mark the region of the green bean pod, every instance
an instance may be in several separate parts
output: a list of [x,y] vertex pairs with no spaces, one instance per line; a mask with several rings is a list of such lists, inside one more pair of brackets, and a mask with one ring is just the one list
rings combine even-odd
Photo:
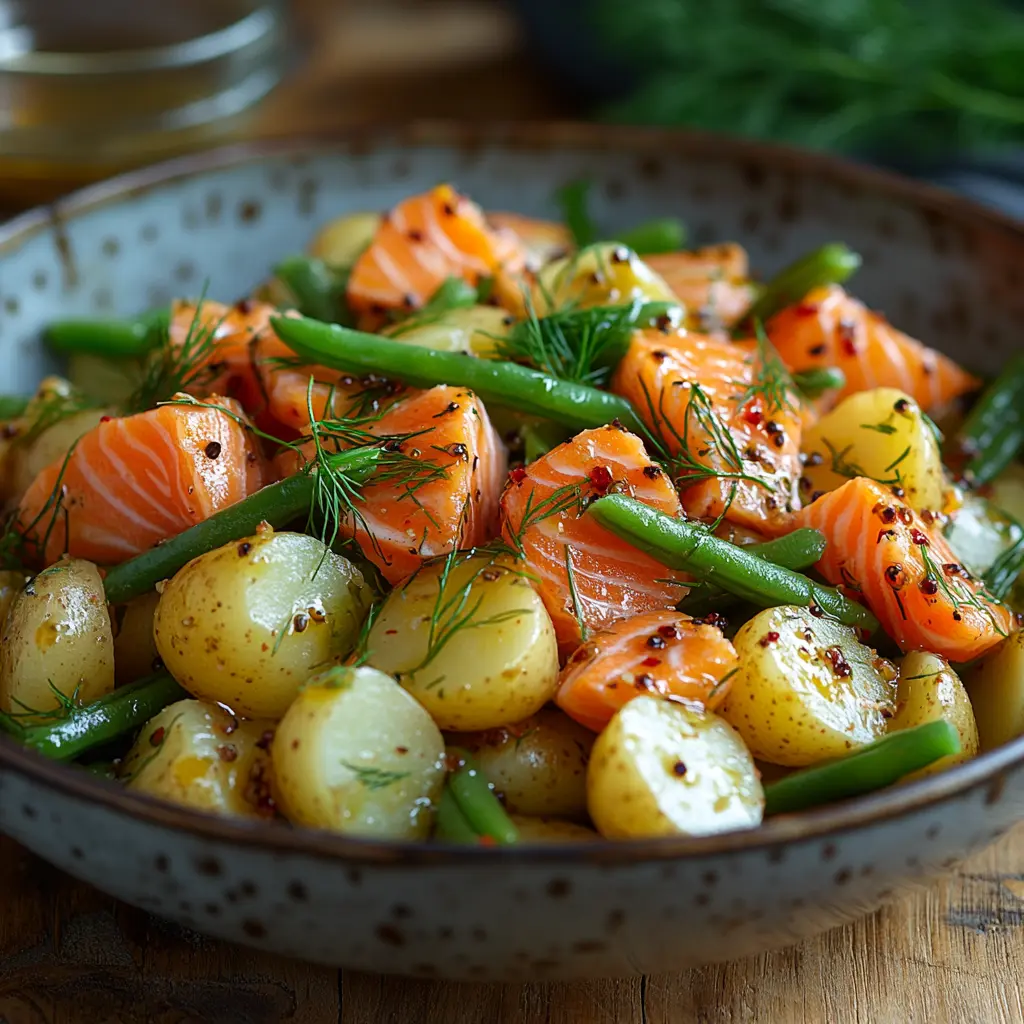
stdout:
[[16,418],[22,415],[26,410],[29,404],[30,399],[26,396],[12,395],[2,395],[0,398],[0,421],[8,421]]
[[765,786],[765,815],[788,813],[868,793],[891,785],[910,773],[924,768],[942,758],[960,753],[961,747],[958,731],[946,720],[936,720],[905,730],[892,733],[837,760],[797,771]]
[[188,695],[169,674],[161,672],[134,683],[118,688],[96,701],[70,711],[66,717],[52,724],[28,726],[12,734],[25,746],[53,760],[68,761],[129,733],[142,726],[166,706]]
[[460,353],[436,351],[305,318],[275,318],[271,324],[281,340],[306,361],[356,373],[375,373],[424,388],[444,384],[471,389],[484,401],[512,407],[523,414],[558,421],[575,430],[600,427],[617,419],[625,428],[645,436],[646,430],[630,403],[620,397],[588,386],[562,380],[511,362],[480,359]]
[[52,322],[44,333],[44,339],[51,349],[62,354],[88,354],[111,358],[132,358],[143,356],[153,348],[170,323],[170,309],[161,308],[131,319],[105,319],[71,318]]
[[287,288],[295,299],[299,311],[304,315],[328,322],[340,322],[345,290],[345,275],[340,275],[320,259],[299,255],[286,258],[275,266],[274,274]]
[[806,398],[813,399],[828,391],[842,389],[846,383],[846,375],[839,367],[820,367],[813,369],[795,372],[792,376],[795,385]]
[[[161,544],[111,569],[104,580],[107,601],[113,604],[120,604],[149,591],[160,581],[168,578],[194,558],[230,542],[252,534],[264,521],[276,528],[283,527],[311,508],[316,488],[316,470],[297,474],[265,487]],[[332,470],[359,481],[370,475],[383,454],[378,447],[353,449],[326,457]]]
[[489,837],[500,845],[511,845],[519,840],[518,830],[494,794],[486,778],[468,752],[460,748],[451,748],[449,752],[460,760],[460,766],[448,776],[447,785],[459,809],[471,828],[481,836]]
[[830,243],[808,254],[785,268],[768,282],[744,318],[744,322],[765,322],[782,309],[799,301],[813,289],[830,284],[844,282],[861,266],[861,256],[842,243]]
[[617,240],[641,256],[660,253],[675,252],[682,249],[686,239],[686,228],[679,218],[661,218],[642,223],[617,235]]
[[964,468],[964,478],[973,485],[978,486],[991,482],[1004,471],[1024,448],[1024,354],[1019,354],[1010,359],[999,375],[985,390],[964,422],[957,437],[957,448],[970,457]]
[[846,597],[838,589],[818,584],[805,576],[773,563],[711,534],[704,526],[671,517],[623,495],[609,495],[589,505],[588,511],[603,526],[668,567],[691,573],[703,583],[717,584],[723,589],[760,607],[784,605],[817,606],[840,622],[870,632],[878,628],[878,621],[868,609]]
[[478,844],[480,837],[467,820],[450,789],[445,786],[439,799],[435,818],[434,839],[458,844]]
[[[743,550],[784,568],[795,570],[810,568],[823,556],[827,543],[826,538],[817,529],[801,528],[783,537],[762,543],[745,546]],[[739,600],[737,596],[714,584],[696,584],[677,606],[679,610],[698,618],[730,606]]]

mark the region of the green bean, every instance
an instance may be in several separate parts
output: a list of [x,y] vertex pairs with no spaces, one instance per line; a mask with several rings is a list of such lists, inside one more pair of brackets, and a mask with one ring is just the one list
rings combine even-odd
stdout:
[[352,372],[375,373],[403,381],[419,388],[447,384],[471,389],[486,403],[509,406],[526,415],[555,420],[577,430],[600,427],[616,419],[628,429],[642,435],[647,432],[628,400],[588,386],[559,379],[514,363],[481,359],[460,353],[435,351],[309,319],[276,317],[271,323],[281,340],[308,362]]
[[435,822],[434,838],[438,840],[463,844],[479,844],[480,837],[467,820],[447,784],[442,791],[438,804]]
[[965,420],[957,437],[958,449],[969,457],[964,469],[964,478],[977,487],[995,479],[1024,448],[1024,354],[1019,354],[1010,359],[999,375],[985,390]]
[[485,776],[468,753],[460,748],[451,748],[450,753],[456,756],[461,763],[457,770],[449,774],[447,784],[455,801],[471,828],[481,836],[489,837],[502,846],[518,842],[518,831],[490,787]]
[[795,372],[792,376],[795,385],[805,397],[813,399],[828,391],[842,389],[846,383],[845,373],[839,367],[821,367],[808,370]]
[[90,750],[133,731],[143,725],[166,706],[188,696],[169,674],[161,672],[134,683],[118,688],[96,701],[69,711],[66,717],[54,723],[27,726],[13,734],[27,747],[51,759],[63,761],[71,760]]
[[[158,582],[169,577],[194,558],[227,543],[252,534],[263,521],[278,529],[311,508],[317,484],[315,471],[295,475],[267,486],[163,543],[111,569],[105,579],[106,598],[112,604],[120,604],[149,591]],[[375,447],[353,449],[326,457],[332,473],[344,474],[352,481],[365,480],[381,457],[381,450]]]
[[295,298],[298,310],[304,315],[328,322],[340,322],[344,318],[344,299],[347,282],[347,274],[340,274],[320,259],[298,255],[288,257],[275,266],[274,275],[285,285]]
[[905,730],[892,733],[837,760],[798,771],[765,786],[765,816],[791,812],[860,795],[889,786],[910,773],[926,767],[941,758],[959,753],[961,746],[958,732],[947,720],[936,720]]
[[591,183],[589,179],[581,179],[568,183],[557,190],[555,197],[562,210],[563,219],[569,229],[577,248],[583,248],[597,241],[597,230],[588,210],[588,199]]
[[2,395],[0,398],[0,421],[8,421],[16,418],[22,415],[27,408],[30,400],[27,396],[9,395]]
[[[781,538],[762,543],[745,546],[743,550],[784,568],[798,570],[811,567],[822,557],[827,544],[825,536],[815,529],[801,528]],[[736,596],[713,584],[696,584],[679,604],[677,609],[698,618],[732,605],[739,600]]]
[[764,322],[782,309],[799,301],[816,287],[846,281],[861,265],[861,256],[842,243],[831,243],[811,252],[787,267],[766,283],[762,292],[744,318],[745,322]]
[[1022,537],[1000,554],[984,575],[985,586],[997,600],[1003,600],[1009,596],[1024,571],[1024,537]]
[[112,358],[129,358],[142,356],[154,347],[160,337],[168,328],[170,320],[169,308],[161,308],[131,319],[99,319],[77,318],[59,320],[50,324],[44,335],[46,342],[53,350],[63,353],[83,353]]
[[852,601],[835,588],[818,584],[805,576],[749,553],[742,548],[714,536],[704,526],[671,517],[623,495],[609,495],[591,504],[588,510],[602,525],[666,566],[691,573],[703,582],[717,584],[731,593],[761,607],[784,605],[816,606],[843,623],[870,632],[878,629],[878,622],[868,609]]
[[645,255],[679,251],[683,248],[686,232],[684,224],[678,218],[662,218],[642,223],[617,235],[617,240],[641,256]]

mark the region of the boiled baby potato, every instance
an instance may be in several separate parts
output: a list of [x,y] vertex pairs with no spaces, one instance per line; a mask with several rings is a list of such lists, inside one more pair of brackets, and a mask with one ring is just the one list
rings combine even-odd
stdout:
[[23,573],[10,570],[2,570],[0,574],[0,636],[3,632],[3,627],[8,612],[15,599],[24,587],[29,578]]
[[521,722],[480,732],[449,734],[448,741],[450,745],[470,750],[486,777],[503,796],[505,806],[511,813],[566,818],[584,818],[586,814],[586,770],[595,735],[555,708],[544,708],[535,715]]
[[443,736],[425,710],[388,675],[365,667],[336,667],[308,682],[279,724],[272,748],[277,797],[282,811],[293,823],[347,834],[400,839],[426,838],[430,830],[434,803],[439,796],[445,776]]
[[974,713],[982,751],[991,750],[1024,734],[1024,632],[1017,631],[977,663],[966,678],[966,686]]
[[591,245],[574,254],[552,261],[540,271],[534,295],[534,303],[540,313],[564,308],[571,305],[581,308],[628,303],[636,299],[677,303],[677,298],[663,279],[646,265],[634,251],[620,244],[610,242]]
[[943,771],[977,755],[979,748],[978,731],[972,706],[962,682],[946,660],[934,654],[923,652],[911,652],[905,656],[901,664],[896,701],[896,713],[889,723],[889,732],[897,731],[939,720],[948,721],[958,731],[962,752],[941,759],[906,778],[917,778]]
[[465,353],[486,358],[494,355],[499,340],[507,335],[510,329],[510,318],[506,311],[497,307],[477,305],[469,307],[452,309],[437,317],[425,318],[423,322],[418,324],[414,320],[407,324],[400,324],[385,333],[404,343],[444,351]]
[[5,438],[0,453],[0,500],[19,499],[43,469],[64,457],[81,436],[96,426],[112,410],[90,406],[67,380],[55,376],[44,379],[22,416],[12,422],[13,436]]
[[283,715],[306,679],[318,669],[346,656],[354,646],[371,598],[361,573],[346,559],[329,551],[318,539],[302,534],[265,529],[248,539],[233,542],[194,559],[165,584],[154,618],[154,638],[161,660],[178,682],[194,696],[224,704],[243,717],[278,718]]
[[387,597],[368,635],[368,663],[394,676],[422,704],[443,730],[468,731],[488,729],[523,720],[538,711],[557,691],[559,663],[553,626],[541,599],[521,571],[482,554],[455,562],[446,575],[446,562],[429,563]]
[[859,642],[853,629],[826,618],[815,617],[804,607],[784,606],[763,610],[741,628],[733,642],[739,656],[739,666],[719,713],[739,731],[755,757],[776,764],[797,767],[844,755],[859,746],[880,738],[895,710],[896,671],[893,665]]
[[114,639],[115,682],[120,686],[151,674],[159,668],[160,660],[154,637],[154,618],[161,596],[154,590],[130,601],[120,610],[118,631]]
[[271,816],[273,812],[270,755],[273,722],[241,721],[216,704],[185,698],[168,706],[145,725],[121,765],[120,774],[130,789],[194,809],[230,816],[250,817]]
[[960,562],[974,575],[983,576],[1005,551],[1016,545],[1024,536],[1024,531],[1018,522],[1004,513],[989,501],[982,497],[967,496],[953,515],[945,531],[945,536]]
[[892,388],[877,388],[850,395],[803,434],[802,446],[806,462],[801,483],[801,496],[808,502],[816,493],[835,490],[854,476],[870,477],[882,483],[902,486],[908,504],[916,510],[939,510],[943,509],[945,482],[938,440],[934,430],[916,402],[903,392]]
[[112,627],[99,572],[93,563],[78,559],[65,558],[32,578],[15,597],[8,612],[0,642],[0,710],[15,713],[51,711],[62,706],[59,694],[80,704],[88,704],[114,689],[114,659]]
[[598,831],[608,839],[680,834],[697,836],[753,827],[761,822],[765,797],[751,756],[737,732],[719,716],[699,708],[652,696],[640,696],[623,705],[596,740],[588,769],[587,784],[589,813]]
[[552,844],[578,842],[591,842],[601,838],[596,831],[576,822],[553,817],[545,817],[511,814],[511,818],[517,829],[520,843]]
[[333,267],[350,267],[370,244],[381,222],[381,214],[372,212],[361,212],[342,216],[331,221],[322,227],[309,245],[309,254],[324,261]]

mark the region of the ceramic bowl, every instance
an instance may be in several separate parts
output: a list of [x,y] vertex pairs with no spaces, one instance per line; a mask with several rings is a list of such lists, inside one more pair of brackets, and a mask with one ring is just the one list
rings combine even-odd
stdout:
[[[757,831],[717,837],[498,850],[391,845],[202,816],[148,800],[0,741],[0,829],[69,872],[131,903],[195,929],[313,961],[367,970],[461,979],[544,978],[668,971],[788,944],[866,913],[904,886],[945,870],[1024,816],[1024,738],[946,774],[812,813],[773,820]],[[681,214],[695,243],[734,237],[750,248],[753,265],[766,273],[825,240],[844,239],[865,257],[855,290],[905,328],[982,370],[992,370],[1019,348],[1024,309],[1024,234],[1018,225],[945,193],[820,156],[708,136],[566,125],[475,128],[431,125],[316,143],[234,149],[201,155],[98,186],[0,228],[0,345],[5,391],[29,390],[50,364],[36,340],[43,325],[56,316],[130,314],[209,284],[214,296],[237,296],[265,276],[277,256],[304,246],[319,223],[348,210],[383,208],[411,191],[451,179],[486,206],[552,216],[554,187],[584,174],[594,179],[594,213],[609,229],[657,215]]]

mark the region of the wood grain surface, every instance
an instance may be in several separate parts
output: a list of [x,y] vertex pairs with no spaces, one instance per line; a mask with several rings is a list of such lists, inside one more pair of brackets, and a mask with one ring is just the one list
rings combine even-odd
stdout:
[[[1024,1021],[1020,982],[1024,965],[1024,828],[956,872],[948,881],[901,901],[861,922],[790,950],[675,975],[558,985],[470,986],[408,981],[318,968],[210,940],[123,906],[45,865],[9,841],[0,840],[0,1020],[6,1024],[182,1024],[194,1021],[221,1024],[334,1024],[674,1024],[678,1022],[863,1024],[979,1024]],[[513,20],[496,5],[484,2],[299,0],[299,21],[312,45],[306,62],[252,120],[251,135],[270,136],[321,130],[350,123],[432,116],[509,119],[571,116],[578,111],[526,57]]]

